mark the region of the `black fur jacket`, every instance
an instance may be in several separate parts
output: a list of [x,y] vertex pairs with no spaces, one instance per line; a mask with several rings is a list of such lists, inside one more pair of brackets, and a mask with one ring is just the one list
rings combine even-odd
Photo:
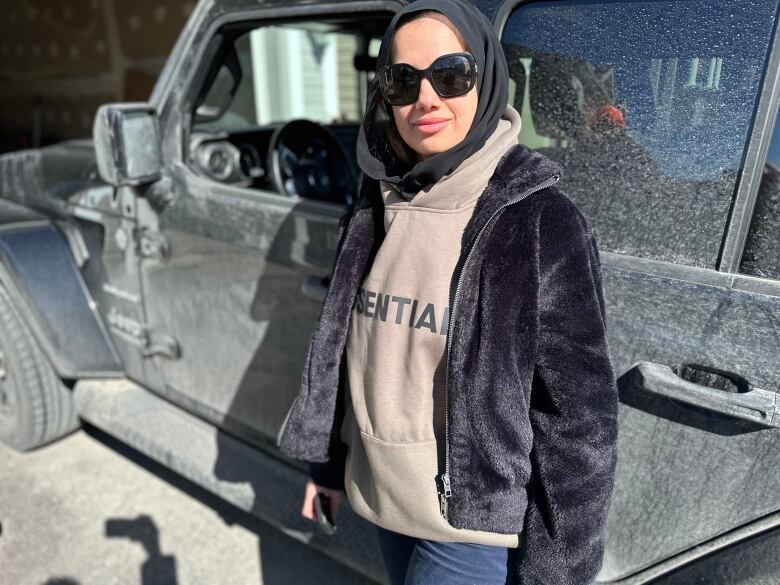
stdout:
[[[462,237],[461,254],[453,275],[450,292],[449,359],[447,390],[448,432],[442,465],[450,490],[441,489],[442,513],[453,527],[521,535],[519,548],[511,549],[513,570],[509,583],[521,585],[583,585],[593,583],[603,560],[607,515],[613,488],[617,454],[618,392],[607,343],[601,265],[590,223],[555,184],[563,171],[557,164],[533,150],[517,144],[504,155],[476,205]],[[300,388],[276,441],[282,453],[311,463],[311,477],[321,485],[343,489],[345,446],[338,437],[342,415],[345,341],[353,299],[384,235],[382,202],[375,179],[362,182],[361,194],[344,223],[331,282],[308,351]]]

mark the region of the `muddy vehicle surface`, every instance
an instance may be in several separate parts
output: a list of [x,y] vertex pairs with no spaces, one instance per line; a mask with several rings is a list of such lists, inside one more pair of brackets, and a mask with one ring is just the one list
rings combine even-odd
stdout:
[[[0,441],[26,451],[58,439],[88,421],[223,498],[381,582],[385,581],[372,527],[344,506],[337,532],[331,536],[299,515],[307,465],[279,455],[276,437],[297,390],[305,354],[327,287],[340,233],[339,220],[356,196],[360,177],[355,158],[356,136],[382,33],[401,3],[393,0],[288,1],[204,0],[194,10],[147,103],[107,104],[96,115],[93,138],[0,156]],[[780,132],[773,132],[779,102],[778,0],[674,0],[613,2],[486,0],[478,3],[499,31],[512,75],[510,101],[524,117],[520,141],[565,165],[564,189],[593,223],[604,269],[610,349],[619,379],[621,408],[618,469],[600,583],[780,583],[780,253]]]

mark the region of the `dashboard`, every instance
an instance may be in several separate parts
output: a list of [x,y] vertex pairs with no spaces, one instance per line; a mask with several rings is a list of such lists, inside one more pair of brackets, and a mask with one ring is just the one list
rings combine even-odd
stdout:
[[[249,130],[216,133],[199,131],[192,133],[189,148],[190,166],[199,174],[223,184],[274,191],[278,191],[271,175],[269,149],[274,132],[285,124],[275,124]],[[344,150],[354,173],[357,177],[356,152],[356,145],[359,128],[359,123],[323,125],[334,137]],[[316,141],[312,140],[311,144],[305,146],[305,152],[316,159],[318,154],[311,152],[316,146]],[[282,145],[283,156],[288,153]]]
[[190,159],[195,171],[202,175],[221,183],[253,188],[271,188],[266,165],[268,146],[274,127],[255,130],[227,133],[214,133],[196,132],[192,134],[190,142]]

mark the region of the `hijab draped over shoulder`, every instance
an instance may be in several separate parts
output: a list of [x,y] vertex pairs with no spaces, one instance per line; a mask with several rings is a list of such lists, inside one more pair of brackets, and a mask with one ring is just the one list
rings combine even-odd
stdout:
[[487,17],[475,7],[464,0],[416,0],[396,13],[384,34],[377,59],[376,72],[389,63],[392,43],[398,21],[408,13],[421,11],[434,10],[446,16],[461,33],[477,63],[478,75],[476,86],[478,93],[478,105],[471,127],[463,140],[449,149],[410,166],[397,156],[389,142],[386,129],[388,124],[394,124],[392,117],[388,118],[382,108],[372,107],[380,98],[377,75],[369,84],[367,99],[368,107],[360,127],[357,148],[358,167],[369,177],[395,185],[401,193],[409,197],[437,181],[457,168],[467,157],[481,148],[496,128],[508,104],[508,69],[505,57],[496,33]]

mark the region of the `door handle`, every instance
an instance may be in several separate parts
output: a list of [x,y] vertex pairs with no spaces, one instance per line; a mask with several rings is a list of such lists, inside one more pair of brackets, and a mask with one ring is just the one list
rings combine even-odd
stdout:
[[671,398],[709,410],[737,418],[754,422],[766,427],[780,427],[780,406],[777,393],[757,388],[753,388],[746,392],[729,392],[689,382],[678,376],[669,366],[652,362],[639,361],[626,374],[638,387],[655,394]]
[[309,276],[303,282],[301,291],[306,296],[318,301],[323,302],[329,287],[330,277]]

